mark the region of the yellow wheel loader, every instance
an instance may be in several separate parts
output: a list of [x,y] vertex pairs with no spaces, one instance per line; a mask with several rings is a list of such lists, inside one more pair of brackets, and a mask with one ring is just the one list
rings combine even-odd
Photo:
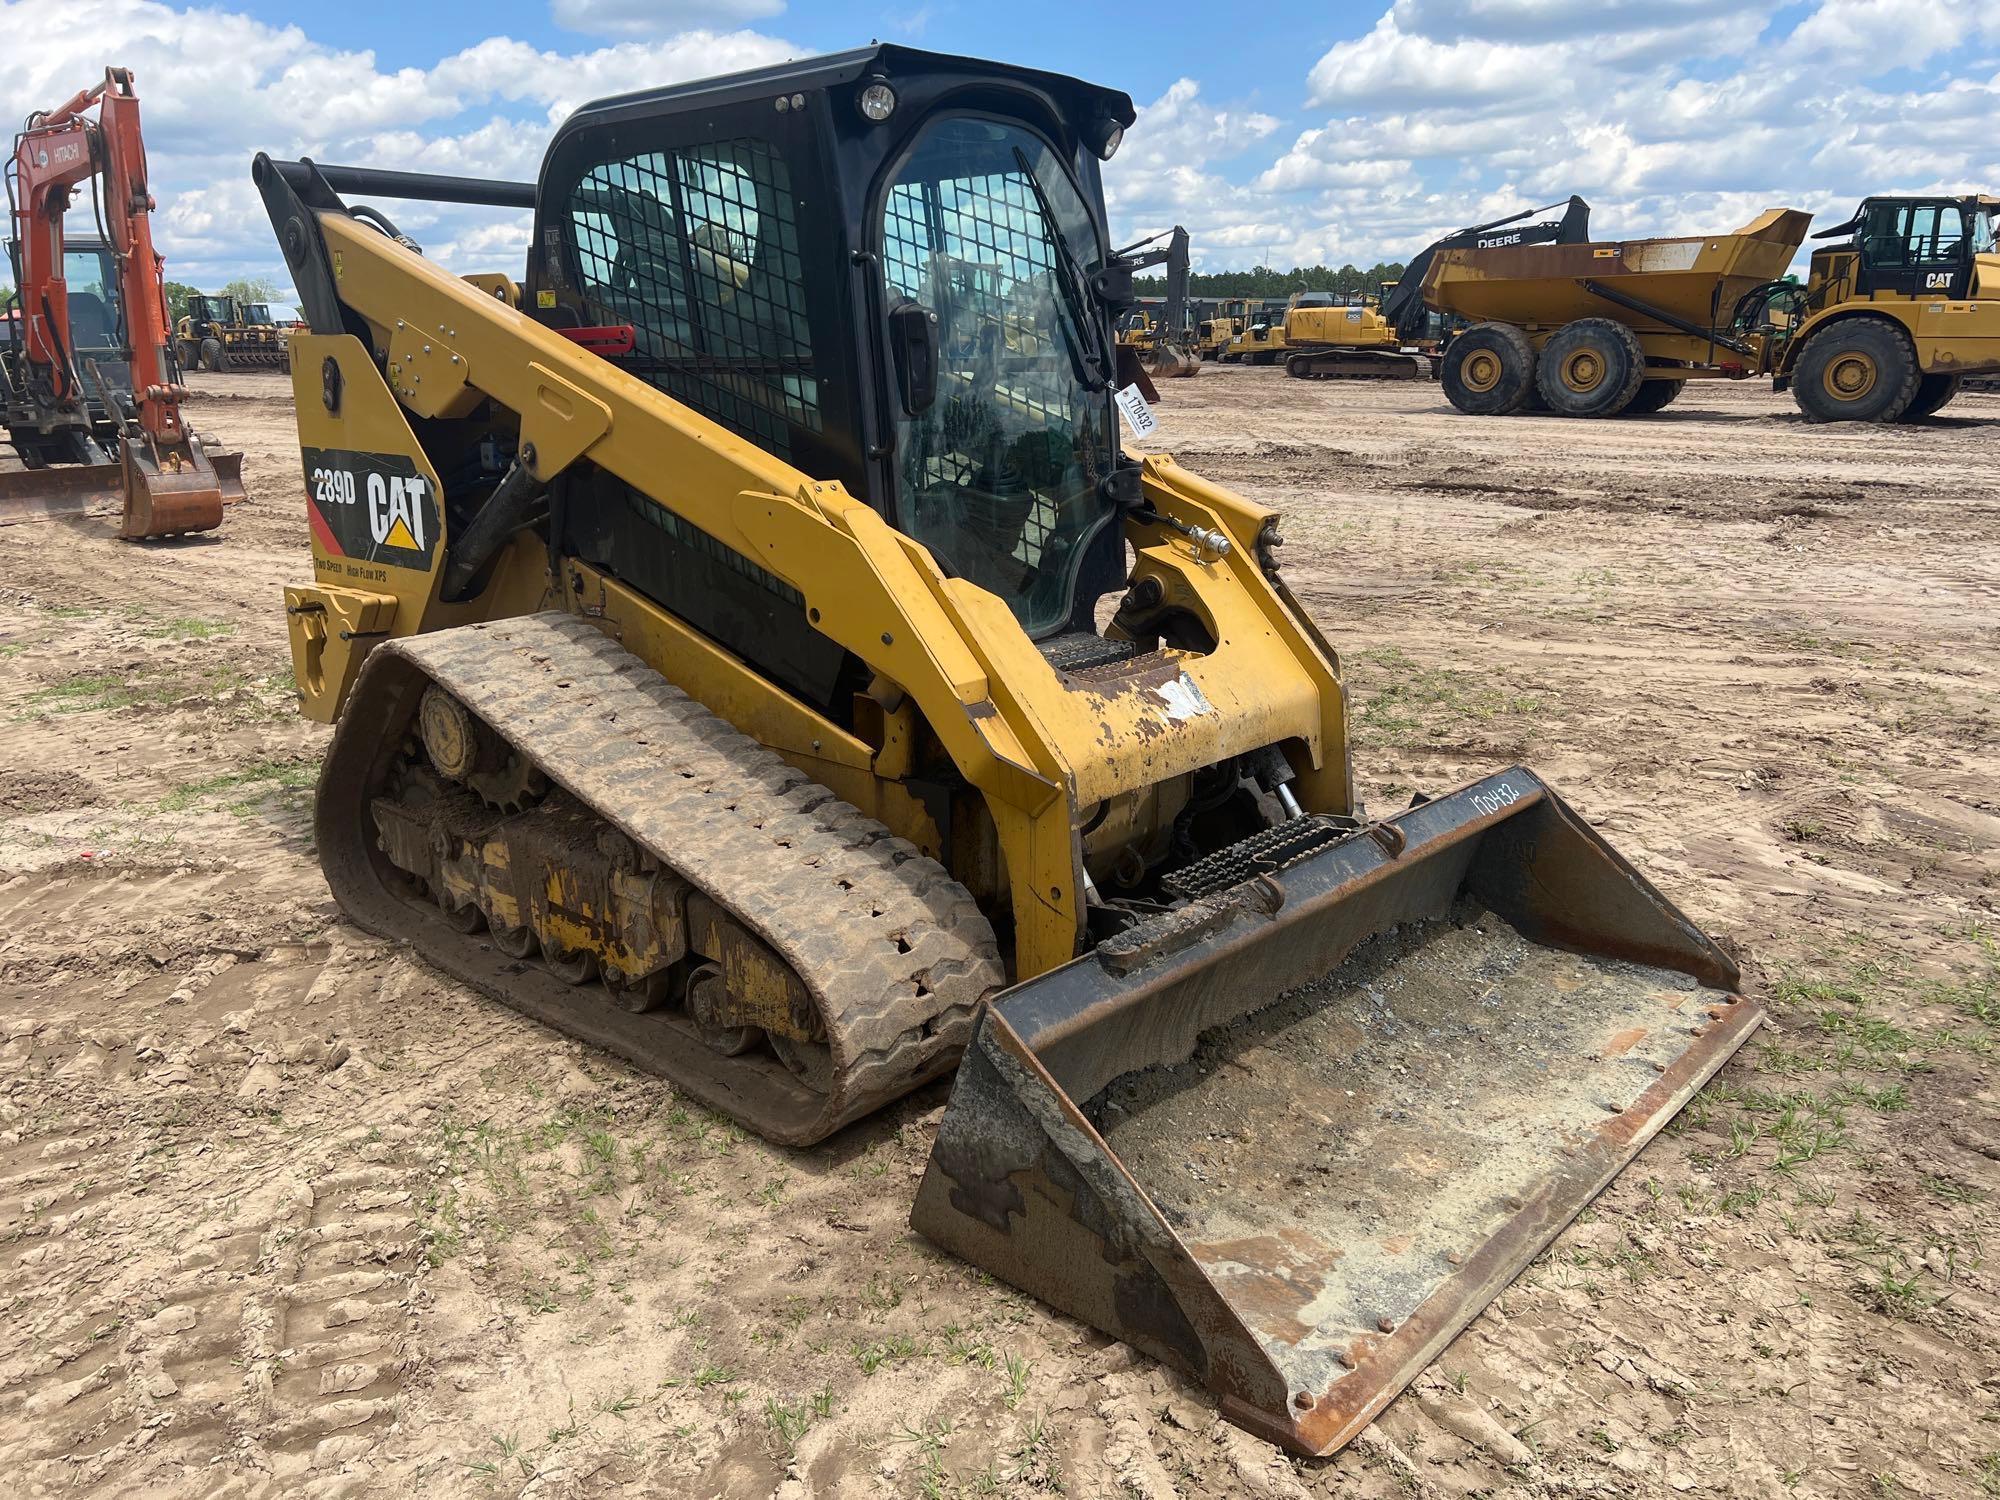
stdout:
[[1287,304],[1267,300],[1246,312],[1241,330],[1229,340],[1220,357],[1223,362],[1256,365],[1271,365],[1287,352],[1285,325],[1287,312]]
[[2000,373],[2000,249],[1996,249],[1995,221],[2000,199],[1982,196],[1869,197],[1848,221],[1815,234],[1813,239],[1843,241],[1813,251],[1804,291],[1783,282],[1764,289],[1737,309],[1739,326],[1763,328],[1781,351],[1774,362],[1774,386],[1791,390],[1807,421],[1915,421],[1934,414],[1955,398],[1965,377]]
[[[314,577],[284,591],[304,710],[336,724],[316,797],[316,836],[327,879],[348,916],[497,1000],[622,1054],[772,1140],[803,1146],[957,1069],[912,1221],[931,1240],[1211,1386],[1233,1420],[1302,1452],[1347,1441],[1628,1161],[1758,1024],[1733,964],[1530,772],[1514,767],[1379,818],[1356,801],[1339,661],[1280,573],[1278,515],[1159,457],[1123,452],[1113,326],[1132,301],[1131,265],[1111,251],[1099,171],[1134,115],[1127,95],[1043,72],[881,46],[584,105],[556,132],[538,184],[490,183],[258,158],[253,171],[311,328],[290,344]],[[449,274],[361,199],[402,196],[533,209],[532,250],[519,276]]]

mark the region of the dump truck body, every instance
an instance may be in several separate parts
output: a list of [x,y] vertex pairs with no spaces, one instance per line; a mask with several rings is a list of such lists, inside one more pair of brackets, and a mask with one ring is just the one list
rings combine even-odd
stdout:
[[1778,390],[1792,389],[1807,420],[1916,421],[1951,401],[1965,376],[2000,369],[2000,307],[1989,295],[2000,279],[1993,227],[2000,200],[1971,196],[1866,199],[1852,219],[1817,236],[1853,238],[1813,254],[1806,284],[1780,279],[1802,242],[1809,215],[1773,209],[1732,235],[1522,248],[1460,249],[1438,254],[1425,279],[1430,305],[1477,322],[1446,354],[1445,392],[1461,410],[1488,415],[1536,408],[1589,417],[1658,411],[1692,379],[1770,377]]
[[[1544,336],[1577,319],[1611,316],[1633,327],[1650,354],[1663,359],[1715,361],[1716,349],[1678,324],[1691,324],[1727,335],[1736,305],[1745,294],[1782,276],[1803,242],[1811,215],[1773,208],[1731,234],[1606,242],[1447,249],[1434,258],[1423,289],[1427,305],[1473,322],[1505,322]],[[1631,301],[1614,303],[1592,288],[1608,288]],[[1630,304],[1670,314],[1674,324]]]
[[[493,998],[633,1059],[771,1139],[807,1146],[932,1077],[959,1069],[913,1222],[940,1243],[1204,1380],[1244,1425],[1312,1452],[1340,1444],[1587,1199],[1755,1023],[1726,960],[1527,773],[1512,770],[1380,822],[1356,802],[1340,665],[1277,567],[1277,515],[1160,457],[1122,452],[1111,363],[1131,265],[1110,250],[1097,168],[1134,115],[1128,97],[1050,74],[882,46],[585,106],[556,135],[539,184],[493,184],[258,159],[254,173],[313,329],[291,343],[315,576],[285,590],[296,674],[307,713],[336,723],[314,810],[322,866],[344,911]],[[537,207],[526,274],[456,278],[346,206],[345,193]],[[1436,1112],[1372,1075],[1379,1054],[1439,1037],[1432,1080],[1473,1091],[1433,1165],[1349,1097]],[[1174,1174],[1196,1155],[1180,1096],[1230,1117],[1251,1196]],[[1392,1146],[1373,1224],[1272,1169],[1324,1149],[1355,1189]],[[1265,1070],[1244,1039],[1284,1036],[1290,1072]],[[1363,1270],[1407,1236],[1410,1259],[1344,1282],[1331,1261]],[[1477,1178],[1477,1141],[1505,1136],[1504,1164]],[[1709,1001],[1726,1024],[1679,1025]],[[1372,1316],[1378,1356],[1351,1325]]]

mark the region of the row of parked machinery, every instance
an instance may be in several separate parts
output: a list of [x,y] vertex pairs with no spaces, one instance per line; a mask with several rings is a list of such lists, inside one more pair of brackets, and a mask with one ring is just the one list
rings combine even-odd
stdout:
[[293,325],[278,323],[267,303],[246,301],[231,295],[195,293],[189,297],[185,314],[176,323],[176,348],[181,368],[220,372],[241,369],[279,369],[287,367],[286,343]]
[[1285,305],[1225,304],[1196,334],[1202,358],[1284,365],[1297,378],[1437,376],[1454,407],[1480,416],[1542,411],[1585,417],[1650,414],[1666,407],[1695,380],[1770,378],[1778,391],[1790,390],[1807,421],[1910,421],[1932,415],[1955,397],[1966,379],[2000,372],[2000,257],[1995,250],[1995,199],[1977,195],[1871,196],[1848,220],[1820,232],[1804,283],[1784,274],[1806,238],[1810,214],[1775,208],[1727,234],[1614,241],[1591,240],[1588,204],[1572,196],[1560,217],[1526,223],[1543,209],[1459,231],[1426,248],[1378,298],[1340,299],[1324,293],[1295,293]]

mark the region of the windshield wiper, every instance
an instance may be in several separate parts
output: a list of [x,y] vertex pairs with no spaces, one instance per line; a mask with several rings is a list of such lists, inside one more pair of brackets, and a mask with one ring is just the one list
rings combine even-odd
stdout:
[[[1089,316],[1089,296],[1085,288],[1083,272],[1044,187],[1022,148],[1017,145],[1012,150],[1047,226],[1056,255],[1055,280],[1076,337],[1065,342],[1075,376],[1087,391],[1098,392],[1107,389],[1110,383],[1105,373],[1107,357],[1099,322]],[[1087,336],[1091,347],[1087,351],[1080,346]]]

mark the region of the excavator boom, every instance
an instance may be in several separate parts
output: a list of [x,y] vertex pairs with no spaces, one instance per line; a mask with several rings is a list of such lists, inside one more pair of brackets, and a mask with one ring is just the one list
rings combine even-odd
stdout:
[[[153,208],[136,95],[129,70],[108,68],[104,82],[80,92],[52,111],[33,114],[15,141],[11,174],[15,269],[23,317],[19,338],[0,351],[0,420],[24,469],[0,475],[0,524],[118,506],[121,537],[135,540],[211,529],[220,524],[224,502],[241,498],[240,457],[189,431],[179,410],[184,391],[172,353],[161,259],[153,247],[150,218]],[[116,351],[102,360],[84,357],[75,346],[80,314],[65,275],[65,213],[74,189],[91,184],[109,237],[105,279],[87,298]]]

